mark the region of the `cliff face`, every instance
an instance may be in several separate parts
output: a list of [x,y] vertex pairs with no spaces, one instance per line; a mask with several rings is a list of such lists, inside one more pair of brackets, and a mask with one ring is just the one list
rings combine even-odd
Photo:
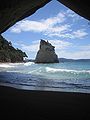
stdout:
[[12,46],[12,43],[7,41],[6,39],[1,36],[0,37],[0,62],[23,62],[23,57],[27,57],[26,53],[21,51],[22,50],[16,49]]
[[39,51],[38,51],[36,56],[35,63],[58,63],[59,61],[57,55],[55,53],[55,47],[51,45],[47,40],[47,42],[43,40],[40,41],[40,46]]

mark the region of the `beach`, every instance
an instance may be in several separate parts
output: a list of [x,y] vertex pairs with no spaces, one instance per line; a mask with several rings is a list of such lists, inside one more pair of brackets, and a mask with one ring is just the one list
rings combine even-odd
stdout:
[[31,90],[25,90],[17,89],[12,87],[0,86],[0,117],[3,119],[8,118],[6,119],[11,119],[15,118],[16,119],[27,118],[32,120],[36,119],[41,120],[60,119],[69,119],[89,120],[90,118],[90,109],[89,111],[90,105],[90,94],[70,92],[61,92],[49,91]]
[[58,120],[56,119],[63,120],[74,120],[72,119],[81,120],[89,120],[90,118],[90,68],[90,64],[86,63],[79,62],[79,63],[75,62],[71,63],[51,64],[43,64],[45,65],[40,64],[38,65],[30,62],[28,63],[17,63],[1,64],[0,69],[0,116],[2,120],[5,119],[22,119],[22,118],[26,119],[35,120],[35,119],[42,120],[51,120],[53,119]]

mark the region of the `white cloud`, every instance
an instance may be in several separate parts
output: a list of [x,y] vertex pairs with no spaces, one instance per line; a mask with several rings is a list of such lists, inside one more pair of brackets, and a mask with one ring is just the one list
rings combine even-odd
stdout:
[[74,14],[76,13],[71,10],[69,8],[66,12],[69,18],[70,17],[74,18],[78,15],[76,14]]
[[75,21],[76,20],[81,18],[80,16],[76,14],[72,11],[70,10],[68,10],[64,12],[59,12],[56,16],[50,17],[46,19],[42,19],[38,21],[27,20],[23,20],[19,22],[9,30],[11,30],[11,32],[17,33],[21,33],[19,32],[26,31],[24,32],[30,31],[40,33],[42,32],[44,35],[51,37],[53,36],[63,38],[67,38],[74,39],[78,38],[79,39],[83,38],[88,35],[88,34],[85,29],[81,28],[76,29],[78,30],[73,30],[73,28],[74,22],[73,24],[71,23],[72,24],[67,23],[67,20],[70,18]]
[[90,51],[83,50],[85,51],[79,51],[71,53],[67,52],[67,58],[69,55],[69,58],[78,59],[90,59]]
[[88,35],[87,31],[86,33],[84,29],[80,29],[78,30],[73,32],[73,37],[78,38],[82,38]]
[[39,32],[43,32],[48,31],[53,28],[53,26],[57,24],[57,23],[61,23],[65,21],[65,15],[63,13],[59,13],[54,17],[49,18],[45,19],[42,19],[38,21],[24,20],[23,20],[19,22],[14,26],[11,28],[11,32],[19,33],[23,31],[30,31]]
[[61,13],[59,13],[54,17],[48,18],[45,20],[46,19],[42,20],[41,20],[43,24],[44,24],[50,27],[51,26],[53,26],[57,24],[57,23],[61,23],[65,21],[65,19],[66,19],[64,14],[60,12]]
[[41,22],[37,21],[24,20],[20,22],[19,22],[13,27],[11,28],[11,32],[14,32],[19,33],[23,31],[28,31],[41,32],[46,30],[48,26],[47,26]]
[[77,21],[81,19],[85,19],[73,11],[69,9],[68,9],[65,14],[67,15],[67,17],[71,18],[73,22]]
[[71,52],[67,50],[60,50],[56,51],[56,52],[59,58],[63,58],[76,59],[90,59],[90,49],[89,51],[85,50],[82,51],[80,50],[72,52],[71,50]]
[[[69,58],[74,59],[90,59],[90,44],[85,45],[83,46],[84,45],[80,46],[75,46],[74,44],[70,44],[73,46],[68,46],[69,49],[65,49],[57,50],[57,53],[59,57]],[[74,51],[73,52],[72,48],[76,47]]]
[[68,31],[69,31],[70,25],[66,24],[63,25],[50,28],[49,27],[47,31],[45,31],[45,33],[46,35],[51,36],[60,36],[58,35],[63,34]]
[[87,36],[89,34],[84,30],[86,29],[78,29],[78,30],[71,32],[67,33],[67,30],[66,32],[64,31],[65,32],[60,34],[58,33],[52,33],[48,35],[50,36],[56,36],[64,38],[77,39],[75,38],[81,39]]
[[64,49],[66,49],[72,45],[72,43],[61,40],[49,40],[50,43],[55,46],[56,51]]
[[[85,59],[83,58],[87,59],[90,59],[90,44],[86,45],[78,46],[76,46],[72,43],[67,41],[61,40],[49,40],[50,43],[54,46],[55,46],[55,51],[58,56],[58,57],[62,58],[61,57],[67,58],[80,59]],[[31,58],[35,58],[36,54],[39,49],[39,42],[41,42],[37,40],[35,41],[31,41],[33,42],[29,45],[27,45],[23,43],[19,44],[20,49],[26,52],[30,59]],[[75,46],[75,51],[72,51],[72,50]],[[18,43],[14,43],[17,45],[18,45]]]
[[[53,45],[54,45],[56,50],[67,49],[70,45],[71,47],[72,43],[61,40],[47,40]],[[29,45],[22,44],[19,46],[23,49],[21,50],[24,50],[28,52],[37,52],[39,49],[39,41],[34,41]]]
[[[33,58],[35,58],[36,54],[39,49],[39,42],[41,41],[33,41],[30,45],[22,44],[20,44],[20,48],[24,51],[29,55],[30,58],[33,52]],[[55,45],[55,50],[57,55],[59,55],[60,54],[60,51],[68,49],[72,44],[72,43],[61,40],[48,40],[54,47]],[[58,54],[58,53],[59,53],[59,54]]]
[[79,46],[79,49],[83,51],[84,50],[90,51],[90,44],[87,45]]
[[24,50],[28,52],[37,52],[39,48],[39,43],[35,44],[28,45],[22,44],[21,45],[22,50]]

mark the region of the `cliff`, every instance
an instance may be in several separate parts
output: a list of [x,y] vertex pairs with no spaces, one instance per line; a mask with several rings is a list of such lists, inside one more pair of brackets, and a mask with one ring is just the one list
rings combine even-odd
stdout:
[[20,49],[16,49],[13,47],[11,42],[9,42],[4,38],[0,35],[0,62],[23,62],[23,57],[27,57],[26,53],[21,51]]
[[57,56],[55,52],[55,47],[51,45],[47,40],[47,42],[43,40],[41,40],[40,43],[39,51],[38,51],[36,56],[35,63],[58,63],[59,61]]

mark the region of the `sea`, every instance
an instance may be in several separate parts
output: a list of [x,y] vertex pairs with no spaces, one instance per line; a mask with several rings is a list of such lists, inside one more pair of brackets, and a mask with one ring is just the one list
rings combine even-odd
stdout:
[[53,91],[57,91],[72,92],[89,93],[90,93],[90,61],[86,62],[80,61],[74,61],[70,62],[64,62],[49,64],[35,64],[34,62],[18,63],[0,63],[0,85],[9,86],[19,89],[30,90],[36,90]]

